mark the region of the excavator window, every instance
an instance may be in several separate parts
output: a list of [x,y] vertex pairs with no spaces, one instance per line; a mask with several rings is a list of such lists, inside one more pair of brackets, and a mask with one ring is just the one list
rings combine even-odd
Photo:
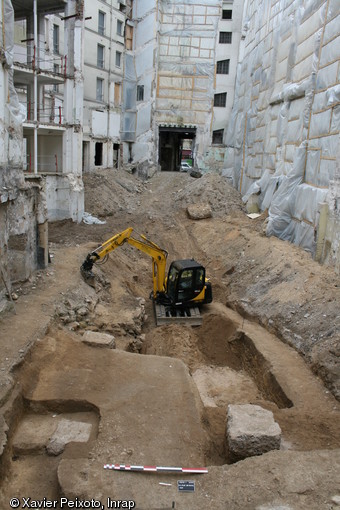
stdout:
[[192,299],[193,292],[194,270],[192,269],[188,269],[182,271],[178,285],[178,301],[186,301]]
[[179,273],[178,269],[174,266],[172,265],[170,268],[167,283],[167,293],[169,297],[170,297],[172,301],[175,301],[176,290],[178,277]]

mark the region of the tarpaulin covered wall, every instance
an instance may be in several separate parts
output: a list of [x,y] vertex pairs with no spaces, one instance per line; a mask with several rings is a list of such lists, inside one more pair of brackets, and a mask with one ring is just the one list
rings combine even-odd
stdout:
[[156,118],[156,124],[196,126],[195,160],[197,165],[201,166],[205,149],[210,145],[212,112],[212,102],[214,86],[215,66],[215,43],[218,23],[221,13],[221,0],[207,0],[203,2],[196,0],[160,0],[159,5],[160,24],[159,35],[159,52],[157,85]]
[[335,215],[334,198],[330,202],[330,189],[338,189],[339,174],[337,175],[340,117],[340,0],[248,0],[244,17],[244,54],[238,68],[234,105],[226,139],[228,144],[223,172],[242,193],[245,202],[256,195],[260,210],[268,209],[269,217],[267,233],[296,243],[315,255],[318,240],[321,205],[326,202]]

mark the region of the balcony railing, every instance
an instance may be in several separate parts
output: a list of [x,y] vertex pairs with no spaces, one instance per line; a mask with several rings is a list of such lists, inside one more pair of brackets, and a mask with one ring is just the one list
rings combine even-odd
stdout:
[[[39,104],[37,110],[37,121],[44,124],[62,125],[64,121],[63,114],[63,105],[45,105]],[[28,101],[26,108],[26,117],[25,122],[34,122],[34,102]]]
[[[38,69],[41,71],[51,72],[59,76],[66,77],[67,59],[67,55],[53,55],[45,50],[41,49],[37,52],[35,47],[30,48],[16,45],[14,48],[14,64],[27,67],[29,69]],[[56,71],[56,66],[60,69]]]
[[[61,173],[61,169],[59,167],[58,156],[59,155],[55,154],[51,156],[38,156],[37,161],[37,169],[38,173]],[[34,173],[34,168],[33,155],[29,154],[26,157],[26,161],[24,167],[24,171],[30,173]]]

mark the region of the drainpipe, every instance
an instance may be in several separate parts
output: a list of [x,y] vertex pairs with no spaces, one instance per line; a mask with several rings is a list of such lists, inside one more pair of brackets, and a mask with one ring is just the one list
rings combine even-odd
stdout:
[[37,33],[38,29],[37,14],[37,0],[34,0],[33,5],[34,30],[34,67],[33,71],[34,83],[33,89],[34,87],[34,160],[33,162],[34,174],[38,173],[38,120],[38,103],[37,105],[38,95],[37,72],[36,72],[38,53],[38,44]]

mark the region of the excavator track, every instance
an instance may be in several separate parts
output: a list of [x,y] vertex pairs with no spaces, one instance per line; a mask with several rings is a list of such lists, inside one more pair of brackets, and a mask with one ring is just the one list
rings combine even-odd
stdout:
[[156,324],[157,326],[167,324],[172,324],[177,323],[182,324],[186,324],[194,326],[198,326],[202,324],[202,317],[200,311],[198,307],[192,307],[185,309],[171,309],[170,307],[159,304],[154,302],[154,308]]

